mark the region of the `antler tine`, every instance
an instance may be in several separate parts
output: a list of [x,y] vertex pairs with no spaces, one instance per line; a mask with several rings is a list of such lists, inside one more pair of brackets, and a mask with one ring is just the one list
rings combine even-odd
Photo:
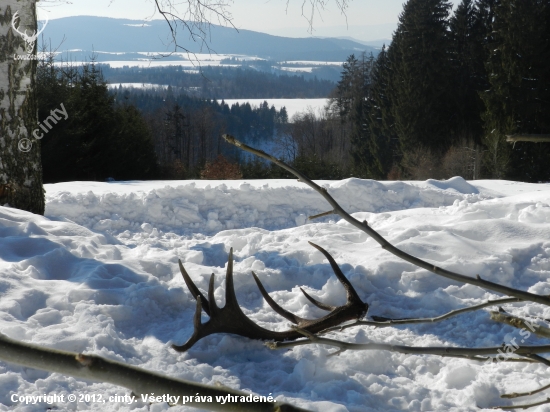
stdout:
[[208,296],[209,312],[211,313],[206,313],[211,317],[215,316],[219,311],[219,307],[217,305],[215,301],[214,290],[214,286],[215,276],[212,272],[209,283]]
[[276,303],[270,296],[265,289],[256,274],[252,270],[252,274],[261,293],[263,297],[271,308],[277,313],[286,319],[295,324],[299,324],[301,322],[305,321],[305,319],[299,317],[289,312]]
[[300,287],[300,289],[307,299],[313,304],[319,308],[328,311],[332,311],[336,309],[338,307],[334,306],[328,305],[313,298]]
[[[196,300],[200,300],[205,312],[210,316],[211,315],[210,310],[209,302],[199,290],[190,277],[186,271],[181,261],[182,260],[178,260],[180,271],[183,277],[186,284],[192,295]],[[211,277],[211,283],[213,280]]]
[[338,279],[343,285],[347,293],[347,297],[348,303],[354,302],[352,303],[362,302],[359,296],[349,281],[345,276],[335,261],[329,253],[321,247],[317,245],[310,241],[307,242],[314,247],[322,253],[326,257],[330,264],[335,274]]
[[227,307],[232,306],[230,307],[236,306],[240,310],[236,296],[234,288],[233,271],[233,248],[230,248],[226,273],[226,301],[225,306]]
[[180,346],[176,345],[172,345],[172,348],[177,351],[184,352],[188,350],[197,342],[204,337],[200,330],[202,325],[201,320],[201,312],[202,310],[201,299],[196,299],[196,308],[195,313],[193,319],[194,330],[193,334],[185,344]]

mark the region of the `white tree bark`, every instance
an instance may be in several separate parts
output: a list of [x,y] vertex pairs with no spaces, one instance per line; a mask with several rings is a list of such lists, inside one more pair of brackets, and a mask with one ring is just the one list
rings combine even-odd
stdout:
[[[3,0],[0,4],[0,205],[7,205],[40,214],[44,214],[44,191],[42,183],[42,170],[40,154],[40,141],[33,137],[33,132],[37,127],[37,108],[35,91],[36,75],[36,42],[32,48],[32,53],[27,52],[29,45],[20,33],[31,35],[37,31],[35,0]],[[12,23],[15,12],[19,17]]]

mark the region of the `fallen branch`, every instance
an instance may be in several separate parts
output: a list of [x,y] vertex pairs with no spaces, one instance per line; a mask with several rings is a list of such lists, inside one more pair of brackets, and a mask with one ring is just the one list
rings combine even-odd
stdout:
[[431,264],[423,260],[413,256],[397,248],[390,243],[376,231],[368,225],[366,221],[361,222],[350,215],[329,195],[326,188],[320,187],[300,172],[278,159],[260,150],[255,149],[239,141],[230,135],[224,134],[222,137],[229,143],[272,162],[296,176],[299,180],[312,188],[325,198],[331,206],[336,214],[353,226],[364,232],[374,239],[384,249],[396,256],[410,263],[443,277],[462,283],[471,284],[479,287],[523,300],[530,301],[550,306],[550,298],[534,294],[498,284],[490,281],[484,280],[478,275],[474,278],[456,273]]
[[[18,342],[0,333],[0,360],[36,369],[59,373],[82,379],[105,382],[130,389],[141,400],[141,394],[146,395],[154,393],[156,397],[168,396],[177,397],[176,403],[217,411],[254,411],[277,412],[288,411],[305,412],[305,410],[286,404],[275,402],[242,401],[243,397],[251,399],[252,394],[226,388],[219,388],[165,376],[136,367],[94,356],[43,348],[36,345]],[[218,400],[229,400],[228,395],[239,400],[235,402],[227,401],[223,404]]]

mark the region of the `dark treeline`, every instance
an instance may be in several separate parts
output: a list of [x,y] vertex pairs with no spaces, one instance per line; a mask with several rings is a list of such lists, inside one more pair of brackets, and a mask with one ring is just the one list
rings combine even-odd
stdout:
[[[37,79],[38,117],[42,126],[36,134],[42,141],[42,154],[43,176],[45,183],[75,180],[104,180],[111,176],[120,179],[146,179],[155,178],[159,173],[150,131],[141,114],[133,105],[116,105],[113,97],[109,92],[97,68],[92,64],[78,70],[72,67],[61,68],[54,65],[53,54],[47,59],[38,63]],[[67,115],[60,115],[55,110],[62,110]]]
[[[410,179],[447,178],[458,175],[468,179],[485,178],[504,178],[534,182],[550,180],[550,143],[506,142],[507,134],[550,135],[550,0],[463,0],[452,14],[450,2],[442,0],[409,0],[405,4],[390,46],[377,56],[350,56],[344,65],[340,80],[330,95],[330,103],[321,114],[309,110],[289,120],[285,110],[278,111],[264,103],[259,107],[219,104],[215,100],[190,94],[191,87],[211,90],[213,98],[228,97],[249,90],[251,97],[287,97],[280,89],[316,96],[317,83],[290,76],[275,76],[258,71],[232,70],[213,68],[198,83],[180,84],[168,88],[108,90],[101,71],[93,64],[80,69],[54,67],[52,59],[41,63],[38,71],[39,119],[44,120],[63,102],[69,118],[56,124],[43,138],[44,181],[123,179],[156,179],[238,176],[246,178],[290,177],[278,169],[247,156],[222,141],[221,134],[227,133],[276,154],[314,179],[337,179],[353,176],[378,179]],[[179,67],[158,69],[134,69],[138,78],[123,80],[148,83],[170,83],[169,78],[187,79]]]
[[[222,133],[231,133],[252,144],[263,146],[268,144],[288,126],[288,116],[285,109],[277,110],[265,103],[256,108],[247,103],[230,107],[222,102],[190,96],[182,92],[176,93],[170,88],[149,90],[120,88],[109,91],[99,66],[93,63],[80,68],[68,66],[56,66],[52,57],[39,63],[37,79],[39,118],[45,128],[42,138],[42,157],[45,183],[75,180],[181,179],[186,178],[199,178],[207,163],[216,160],[220,154],[236,162],[243,163],[242,152],[222,142]],[[52,111],[62,106],[67,114],[67,118],[52,115]],[[245,178],[259,166],[255,164],[246,169]]]
[[287,75],[271,73],[271,67],[269,62],[258,61],[254,64],[266,66],[251,68],[243,67],[239,68],[229,67],[202,67],[200,73],[196,70],[179,66],[174,66],[151,68],[128,67],[120,68],[112,68],[106,64],[101,66],[102,72],[106,80],[111,84],[126,83],[147,83],[173,86],[175,91],[178,87],[187,94],[203,98],[210,99],[273,98],[318,98],[327,97],[335,86],[334,82],[327,80],[319,80],[313,76],[307,79],[302,75]]
[[332,99],[331,111],[339,116],[351,145],[352,172],[358,176],[380,179],[391,178],[439,178],[460,175],[469,179],[482,177],[505,178],[528,181],[550,180],[550,143],[517,142],[514,146],[506,142],[506,135],[523,134],[550,134],[550,1],[544,0],[463,0],[451,16],[451,3],[441,0],[410,0],[405,4],[390,46],[384,49],[375,60],[372,56],[350,57],[345,64],[341,79]]
[[277,110],[265,102],[257,107],[251,107],[250,103],[228,105],[223,102],[219,103],[215,100],[194,97],[182,92],[174,92],[171,87],[152,89],[115,89],[114,96],[119,105],[131,104],[139,109],[153,133],[153,140],[158,161],[164,171],[165,178],[198,178],[206,162],[215,159],[220,153],[235,162],[245,163],[245,158],[242,152],[225,143],[220,135],[230,133],[249,143],[262,146],[268,144],[288,126],[288,116],[285,108]]

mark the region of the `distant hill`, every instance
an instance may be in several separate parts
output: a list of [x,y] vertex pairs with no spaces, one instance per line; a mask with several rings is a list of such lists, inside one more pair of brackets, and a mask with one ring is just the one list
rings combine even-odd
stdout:
[[[72,58],[77,58],[81,55],[88,59],[92,51],[127,54],[125,56],[114,54],[109,56],[109,60],[133,60],[141,56],[130,53],[145,52],[163,52],[172,51],[173,47],[167,47],[171,40],[169,27],[164,20],[142,21],[89,16],[78,16],[51,20],[44,31],[42,39],[54,49],[61,45],[57,51],[66,53],[70,51]],[[233,54],[253,56],[275,61],[302,60],[343,62],[352,53],[359,54],[363,51],[377,54],[378,50],[374,47],[362,44],[353,40],[330,38],[292,38],[276,36],[248,30],[238,30],[212,24],[209,37],[212,41],[208,45],[212,51],[221,54]],[[178,43],[193,53],[204,53],[209,52],[204,46],[191,40],[188,33],[181,28],[178,33]],[[104,60],[108,56],[104,56],[99,60]]]

